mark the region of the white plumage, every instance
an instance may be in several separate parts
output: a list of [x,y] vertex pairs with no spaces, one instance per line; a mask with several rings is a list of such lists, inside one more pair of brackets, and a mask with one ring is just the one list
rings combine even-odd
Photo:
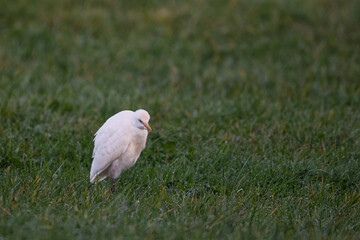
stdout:
[[118,178],[122,171],[134,165],[145,146],[148,133],[151,129],[148,123],[150,116],[147,111],[140,109],[134,112],[127,110],[118,113],[108,119],[96,133],[94,139],[94,143],[93,160],[90,173],[90,182],[101,181],[107,177],[110,177],[112,187],[113,189],[113,179]]

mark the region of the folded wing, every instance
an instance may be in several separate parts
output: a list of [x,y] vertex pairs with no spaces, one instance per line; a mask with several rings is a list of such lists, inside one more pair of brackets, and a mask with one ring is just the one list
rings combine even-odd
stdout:
[[95,135],[94,142],[93,160],[90,173],[90,182],[94,182],[99,177],[98,181],[103,180],[106,176],[101,175],[111,164],[115,160],[121,156],[127,149],[130,142],[130,138],[127,133],[127,123],[120,120],[115,118],[116,119],[109,119],[98,131]]

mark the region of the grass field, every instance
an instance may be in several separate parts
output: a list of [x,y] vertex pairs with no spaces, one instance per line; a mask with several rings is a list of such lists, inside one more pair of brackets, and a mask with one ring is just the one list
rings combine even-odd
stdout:
[[[313,0],[195,1],[90,1],[0,0],[0,7],[0,222],[0,239],[284,239],[360,239],[360,232],[360,1]],[[154,131],[149,136],[147,146],[135,166],[124,172],[116,182],[116,194],[110,194],[108,180],[92,186],[89,182],[93,135],[106,119],[120,110],[146,108],[152,116],[150,123]]]

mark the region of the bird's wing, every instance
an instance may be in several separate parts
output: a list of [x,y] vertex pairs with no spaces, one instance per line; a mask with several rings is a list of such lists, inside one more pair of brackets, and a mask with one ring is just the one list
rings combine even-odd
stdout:
[[94,135],[94,147],[92,157],[94,158],[97,151],[99,147],[103,146],[104,143],[113,135],[119,130],[124,129],[126,129],[126,125],[128,125],[128,122],[126,118],[130,111],[124,111],[116,114],[107,120]]
[[113,161],[121,156],[127,149],[129,145],[130,141],[130,137],[128,133],[128,126],[123,122],[113,120],[115,121],[107,121],[98,131],[95,135],[94,141],[95,147],[94,145],[93,160],[90,175],[90,182],[94,182],[97,176],[107,169]]

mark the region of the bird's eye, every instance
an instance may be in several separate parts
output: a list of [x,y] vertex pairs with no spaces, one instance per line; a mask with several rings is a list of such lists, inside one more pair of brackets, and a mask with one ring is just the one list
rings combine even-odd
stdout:
[[142,120],[140,118],[139,121],[140,122],[142,123]]

